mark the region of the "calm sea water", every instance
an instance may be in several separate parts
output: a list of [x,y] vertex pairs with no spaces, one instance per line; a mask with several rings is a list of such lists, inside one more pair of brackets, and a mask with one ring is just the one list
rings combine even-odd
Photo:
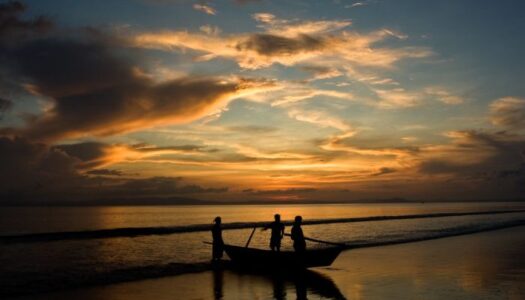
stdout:
[[[5,236],[32,233],[140,227],[173,226],[203,224],[210,224],[215,216],[220,215],[225,223],[240,222],[271,221],[274,213],[281,213],[283,220],[290,220],[296,215],[302,215],[305,220],[358,217],[424,214],[451,212],[492,212],[504,210],[524,210],[525,204],[519,203],[423,203],[413,204],[280,205],[176,206],[104,207],[25,207],[1,208],[0,213],[0,234]],[[0,247],[0,279],[3,284],[1,293],[14,293],[28,287],[50,289],[63,287],[65,281],[80,285],[94,278],[110,277],[130,269],[143,267],[160,268],[172,263],[196,264],[210,260],[210,247],[201,242],[211,240],[209,231],[166,235],[149,235],[134,237],[122,237],[5,244]],[[525,212],[462,216],[420,219],[411,219],[314,225],[304,226],[305,236],[338,242],[372,244],[445,236],[465,232],[485,230],[500,226],[504,226],[525,220]],[[247,228],[225,231],[223,235],[227,243],[244,245],[251,231]],[[269,232],[256,231],[251,247],[268,248]],[[284,249],[291,249],[291,242],[286,238],[283,243]],[[308,247],[318,247],[312,243]]]

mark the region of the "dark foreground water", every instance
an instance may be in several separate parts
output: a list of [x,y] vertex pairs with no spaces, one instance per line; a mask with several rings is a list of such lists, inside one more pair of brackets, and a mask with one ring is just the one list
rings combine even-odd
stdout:
[[[201,242],[210,240],[209,225],[216,215],[221,215],[226,227],[237,228],[224,231],[224,238],[228,243],[244,245],[253,225],[272,219],[273,213],[281,213],[284,220],[290,220],[296,215],[302,215],[306,222],[314,220],[316,224],[304,226],[305,236],[345,243],[351,246],[366,247],[429,239],[517,226],[525,224],[525,205],[514,203],[485,203],[481,204],[377,204],[254,206],[208,206],[49,208],[2,208],[0,215],[0,266],[1,296],[9,296],[50,291],[99,284],[166,276],[209,269],[210,248]],[[257,231],[252,241],[252,247],[267,248],[269,233]],[[291,249],[291,243],[286,239],[283,244],[285,249]],[[227,272],[223,277],[234,276]],[[312,243],[308,247],[319,247]]]
[[521,226],[507,229],[436,240],[390,246],[351,250],[344,252],[330,268],[319,268],[297,275],[252,273],[232,270],[218,270],[168,277],[87,288],[82,288],[60,292],[23,297],[22,299],[30,299],[63,300],[67,299],[88,300],[131,300],[154,299],[158,300],[187,299],[215,300],[244,299],[274,299],[283,300],[306,299],[445,299],[492,299],[496,300],[503,299],[520,300],[525,298],[525,260],[521,257],[525,250],[525,227]]

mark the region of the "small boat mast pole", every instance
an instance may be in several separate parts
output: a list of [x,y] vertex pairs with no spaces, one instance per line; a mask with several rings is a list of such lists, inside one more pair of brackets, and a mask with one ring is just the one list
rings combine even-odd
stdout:
[[246,249],[249,245],[254,234],[256,230],[256,227],[254,227],[245,246]]

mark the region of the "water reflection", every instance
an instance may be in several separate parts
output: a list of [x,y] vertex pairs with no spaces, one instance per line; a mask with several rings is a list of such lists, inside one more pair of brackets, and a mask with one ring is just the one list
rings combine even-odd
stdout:
[[215,300],[219,300],[223,299],[223,294],[224,280],[223,271],[221,270],[213,270],[213,290],[214,298]]
[[[314,271],[306,270],[298,272],[265,272],[259,271],[234,269],[226,271],[218,270],[213,270],[213,288],[215,300],[232,298],[233,295],[228,295],[228,292],[224,293],[224,282],[223,280],[224,272],[228,272],[240,279],[238,288],[244,289],[243,285],[251,285],[256,281],[267,284],[272,286],[272,298],[276,300],[297,299],[308,299],[308,296],[317,296],[314,298],[331,299],[346,299],[334,282],[328,277]],[[234,292],[230,289],[225,290],[227,291]]]

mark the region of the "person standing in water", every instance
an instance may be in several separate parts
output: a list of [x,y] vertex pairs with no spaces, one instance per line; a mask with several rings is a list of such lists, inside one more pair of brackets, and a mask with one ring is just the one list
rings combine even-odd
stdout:
[[302,221],[302,217],[300,216],[296,216],[291,231],[291,238],[293,241],[293,246],[296,252],[299,253],[303,253],[306,249],[306,244],[303,232],[301,226]]
[[213,244],[212,251],[212,261],[218,261],[222,258],[223,254],[224,243],[222,238],[221,217],[217,216],[214,220],[215,223],[212,228],[212,235],[213,241],[212,246]]
[[279,252],[280,250],[281,245],[281,241],[284,235],[285,226],[280,220],[280,215],[275,213],[274,217],[275,221],[271,223],[267,226],[262,229],[263,230],[271,229],[271,233],[270,246],[271,250]]

